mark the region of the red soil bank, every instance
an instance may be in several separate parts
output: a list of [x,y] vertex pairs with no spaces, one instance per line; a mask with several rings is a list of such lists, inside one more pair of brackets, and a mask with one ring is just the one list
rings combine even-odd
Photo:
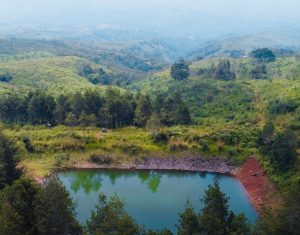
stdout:
[[261,210],[263,204],[266,203],[268,195],[270,195],[270,193],[275,192],[275,188],[270,182],[258,162],[254,157],[249,157],[245,162],[242,167],[237,170],[235,174],[236,176],[241,182],[248,193],[251,202],[258,212]]

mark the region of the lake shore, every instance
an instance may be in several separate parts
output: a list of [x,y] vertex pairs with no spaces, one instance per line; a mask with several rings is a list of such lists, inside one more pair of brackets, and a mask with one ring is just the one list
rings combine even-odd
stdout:
[[189,157],[185,158],[147,158],[143,161],[122,163],[123,164],[107,164],[101,165],[87,162],[85,163],[78,163],[71,167],[67,167],[67,169],[119,169],[130,170],[134,169],[139,170],[167,170],[182,171],[205,172],[218,173],[222,174],[233,175],[236,167],[230,165],[227,160],[223,159],[215,158],[206,159],[199,157]]
[[251,203],[258,212],[262,210],[264,205],[268,204],[271,209],[279,206],[282,202],[281,196],[279,196],[278,191],[273,183],[269,179],[255,157],[249,157],[243,164],[241,167],[235,170],[234,175],[242,184],[248,194]]
[[[81,169],[103,169],[136,170],[157,170],[180,171],[203,172],[218,173],[232,176],[239,180],[244,187],[249,197],[251,203],[258,213],[261,211],[263,205],[267,199],[267,194],[266,189],[268,188],[272,192],[276,191],[274,187],[270,182],[268,178],[264,173],[257,160],[253,157],[247,159],[242,166],[238,167],[231,165],[228,160],[220,158],[211,158],[193,157],[177,158],[173,157],[161,158],[150,157],[143,160],[122,163],[104,164],[97,164],[89,162],[77,162],[70,166],[62,167],[56,170],[58,171],[62,170]],[[43,177],[35,177],[37,182],[42,183],[44,179]]]

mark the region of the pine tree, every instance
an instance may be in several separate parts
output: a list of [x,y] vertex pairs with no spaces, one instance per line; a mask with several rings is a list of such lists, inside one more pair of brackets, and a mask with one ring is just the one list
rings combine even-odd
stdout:
[[94,212],[93,210],[91,217],[86,226],[88,234],[95,235],[93,234],[100,235],[115,235],[119,234],[126,235],[137,235],[141,233],[141,230],[132,217],[128,215],[124,208],[124,204],[119,197],[115,195],[109,200],[107,200],[106,195],[100,194],[98,203]]
[[31,235],[36,234],[35,225],[35,219],[33,211],[33,207],[34,201],[37,195],[39,188],[34,182],[29,179],[22,178],[14,182],[12,186],[6,187],[0,194],[0,234],[11,235]]
[[5,185],[9,185],[13,183],[13,181],[19,178],[21,174],[21,170],[17,168],[17,165],[19,161],[19,159],[17,155],[17,149],[12,141],[6,137],[3,133],[0,132],[0,189],[2,189]]
[[176,225],[177,229],[177,234],[180,235],[192,235],[197,234],[197,233],[199,230],[199,226],[198,217],[194,210],[190,201],[188,201],[185,208],[185,211],[179,214],[180,219],[178,225]]
[[190,75],[189,67],[187,63],[183,60],[178,61],[180,62],[174,64],[171,68],[171,75],[174,79],[179,80],[183,80],[187,79]]
[[76,117],[75,114],[74,114],[71,112],[69,112],[66,116],[65,122],[66,124],[67,125],[71,127],[76,126],[78,122]]
[[69,194],[64,187],[60,181],[57,178],[53,177],[47,180],[45,185],[38,194],[34,209],[36,218],[36,226],[39,234],[48,235],[71,235],[69,234],[76,235],[82,234],[82,229],[80,225],[76,219],[75,209],[75,205],[71,199]]
[[152,110],[150,99],[149,97],[141,94],[138,100],[137,105],[135,112],[135,117],[134,122],[136,126],[140,127],[144,127],[151,116]]
[[221,60],[215,70],[215,78],[219,80],[229,81],[230,80],[234,80],[236,78],[236,74],[235,73],[231,71],[231,65],[229,61],[230,60]]
[[213,234],[224,235],[228,234],[227,231],[227,226],[228,218],[229,214],[228,203],[229,198],[221,191],[218,182],[215,180],[213,185],[209,186],[208,190],[206,190],[204,198],[202,200],[204,204],[204,207],[201,213],[199,218],[200,230],[202,234]]

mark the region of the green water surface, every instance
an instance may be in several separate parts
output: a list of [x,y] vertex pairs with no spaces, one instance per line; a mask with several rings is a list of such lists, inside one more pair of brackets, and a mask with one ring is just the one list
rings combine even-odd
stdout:
[[226,195],[230,197],[230,208],[235,213],[239,213],[243,212],[250,221],[254,223],[257,218],[257,214],[249,201],[246,193],[240,182],[234,178],[229,176],[210,173],[177,172],[155,171],[133,171],[111,170],[74,170],[58,173],[59,177],[70,193],[72,198],[77,202],[77,207],[78,219],[83,223],[88,219],[97,202],[100,191],[108,196],[116,193],[126,201],[126,210],[136,219],[139,224],[143,225],[147,228],[158,229],[167,228],[175,232],[175,224],[179,221],[178,213],[183,210],[186,202],[189,199],[197,210],[200,210],[203,206],[200,200],[203,196],[205,191],[216,177],[219,182],[221,188]]

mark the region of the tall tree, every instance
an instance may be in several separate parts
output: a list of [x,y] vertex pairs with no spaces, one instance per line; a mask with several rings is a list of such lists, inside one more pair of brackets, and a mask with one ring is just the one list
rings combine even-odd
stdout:
[[117,195],[112,196],[110,200],[107,200],[106,195],[100,194],[98,203],[94,212],[93,210],[90,220],[88,220],[86,225],[88,234],[93,235],[115,235],[119,234],[126,235],[137,235],[141,233],[141,230],[132,217],[128,215],[124,208],[124,204]]
[[172,65],[171,70],[171,75],[174,79],[179,80],[183,80],[187,79],[190,75],[189,67],[187,63],[183,60],[180,60],[179,62]]
[[7,123],[25,123],[27,120],[27,112],[26,107],[27,109],[27,104],[25,103],[25,99],[16,94],[10,94],[8,95],[0,98],[0,118],[2,122]]
[[250,71],[250,75],[252,79],[261,80],[269,78],[267,76],[267,72],[265,64],[256,64],[254,68]]
[[190,202],[191,201],[188,201],[185,208],[185,211],[179,214],[180,220],[179,218],[179,223],[180,224],[176,225],[177,229],[177,234],[180,235],[194,235],[198,233],[199,229],[199,223],[197,214],[196,214],[192,205]]
[[201,233],[206,234],[212,234],[227,235],[227,224],[229,216],[228,202],[229,198],[222,192],[219,185],[217,181],[215,180],[213,185],[209,186],[208,190],[206,190],[204,198],[202,200],[204,204],[204,207],[200,214],[199,221]]
[[76,114],[74,114],[71,112],[69,112],[66,116],[65,123],[66,125],[72,127],[77,125],[78,123],[78,121],[75,115]]
[[296,138],[292,131],[288,129],[283,132],[284,133],[279,133],[276,137],[273,142],[270,150],[268,154],[269,155],[271,164],[278,170],[285,170],[289,167],[294,164],[297,158],[297,143]]
[[19,161],[19,157],[17,155],[17,149],[14,143],[1,132],[0,133],[0,189],[2,189],[5,185],[9,185],[13,183],[13,181],[19,178],[21,174],[21,170],[17,168],[17,165]]
[[220,61],[215,70],[215,74],[214,74],[216,79],[221,80],[227,81],[232,80],[234,80],[236,78],[236,74],[235,73],[231,71],[231,65],[229,61],[230,60],[223,60],[221,61]]
[[183,101],[179,92],[174,92],[173,94],[166,99],[163,105],[163,107],[160,111],[159,115],[162,123],[163,124],[167,126],[184,124],[185,125],[189,124],[191,123],[191,119],[189,111],[187,107]]
[[76,219],[75,206],[69,194],[57,177],[51,177],[45,184],[38,194],[35,206],[36,226],[39,234],[48,235],[54,235],[52,234],[61,235],[77,235],[82,234],[82,229],[79,223]]
[[38,233],[35,229],[35,219],[33,209],[33,205],[37,195],[39,188],[31,179],[21,178],[13,183],[13,185],[5,188],[0,194],[0,234],[7,235],[33,235]]
[[27,114],[28,112],[30,123],[35,124],[45,124],[49,122],[53,122],[53,112],[55,108],[55,103],[54,98],[48,95],[47,95],[43,92],[34,92],[29,100]]
[[144,95],[140,95],[139,100],[138,98],[137,106],[135,112],[135,117],[134,122],[136,126],[140,127],[144,127],[151,116],[152,110],[151,104],[149,96]]
[[270,49],[266,48],[258,48],[260,49],[253,50],[250,54],[250,56],[256,60],[256,61],[261,63],[262,62],[267,62],[265,63],[274,62],[276,60],[276,56],[275,55]]
[[59,124],[65,124],[65,122],[67,115],[70,111],[70,105],[68,97],[64,95],[60,95],[57,99],[56,101],[56,105],[53,115],[54,113],[54,118],[56,123]]

